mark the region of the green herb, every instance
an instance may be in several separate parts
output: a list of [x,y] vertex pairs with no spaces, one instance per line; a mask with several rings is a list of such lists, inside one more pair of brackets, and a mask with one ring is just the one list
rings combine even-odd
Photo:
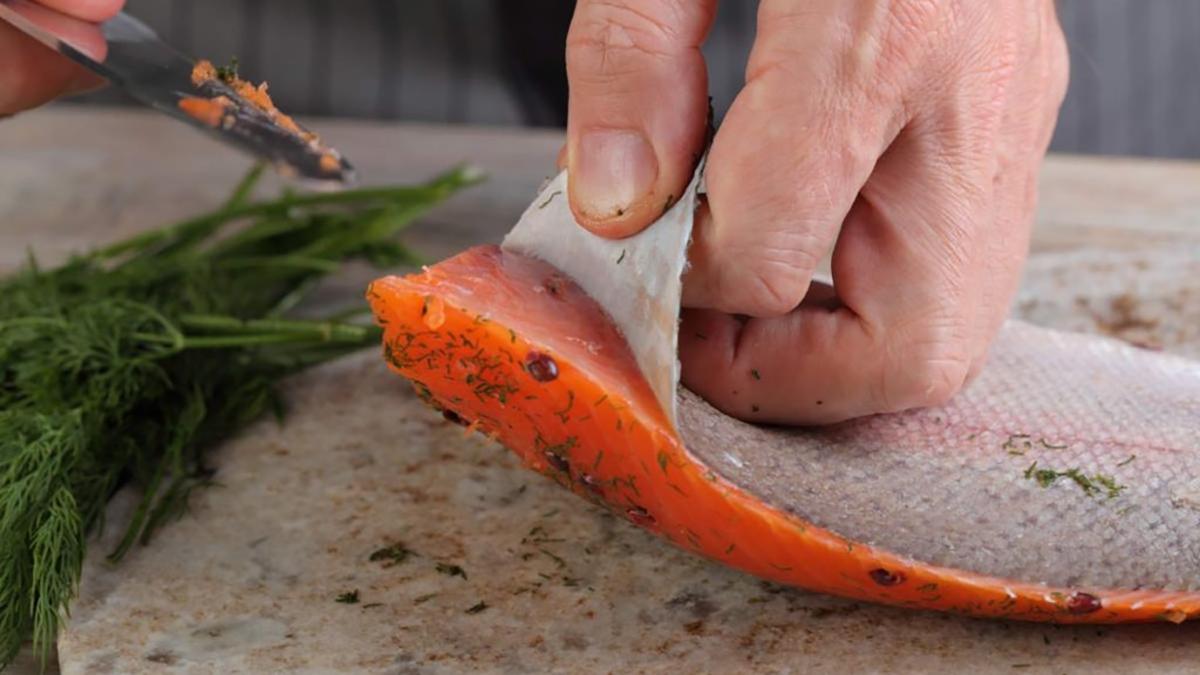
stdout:
[[459,576],[466,580],[467,576],[464,569],[459,565],[436,562],[436,568],[439,573],[449,576]]
[[401,543],[395,543],[383,547],[373,552],[369,557],[369,561],[374,562],[384,562],[383,568],[391,567],[404,562],[413,552]]
[[285,317],[321,279],[352,257],[387,264],[414,258],[393,237],[418,215],[474,180],[470,173],[458,169],[419,187],[379,188],[253,201],[257,169],[239,184],[232,198],[217,210],[74,257],[56,268],[42,268],[32,256],[24,269],[0,281],[0,667],[9,662],[27,638],[45,658],[76,590],[89,536],[101,526],[107,500],[126,483],[140,489],[141,501],[128,521],[115,523],[125,534],[109,557],[116,561],[136,543],[145,543],[160,526],[185,512],[192,491],[211,482],[212,475],[203,452],[268,413],[283,415],[275,384],[290,374],[379,342],[378,327],[346,322],[342,313],[305,321]]
[[1104,488],[1108,499],[1112,499],[1118,496],[1123,491],[1127,489],[1127,486],[1118,484],[1112,476],[1100,473],[1093,475],[1092,480]]
[[1050,487],[1060,476],[1059,472],[1051,470],[1039,469],[1036,460],[1024,471],[1024,478],[1035,480],[1041,488]]
[[761,380],[761,376],[760,372],[756,369],[751,369],[751,373],[752,377],[756,380]]
[[359,601],[359,593],[357,589],[352,591],[342,593],[337,596],[335,600],[336,602],[346,604],[357,604]]
[[1033,480],[1041,487],[1046,488],[1052,486],[1061,478],[1071,479],[1086,495],[1091,496],[1104,493],[1107,499],[1114,499],[1128,487],[1117,483],[1112,476],[1100,473],[1096,473],[1089,477],[1077,468],[1073,468],[1061,471],[1057,470],[1038,468],[1038,464],[1035,460],[1024,472],[1024,478]]
[[1137,457],[1135,453],[1115,466],[1119,467],[1123,467],[1133,462]]
[[238,79],[239,79],[239,59],[236,57],[232,57],[228,66],[216,67],[216,72],[218,79],[225,83],[229,84]]
[[485,602],[481,601],[466,610],[465,609],[466,613],[471,614],[477,614],[489,608],[489,605]]
[[565,425],[569,420],[569,413],[573,406],[575,401],[575,395],[573,390],[568,390],[568,401],[563,410],[553,412],[560,420]]
[[1024,456],[1028,450],[1032,449],[1031,437],[1027,434],[1011,434],[1001,447],[1011,455],[1018,456]]

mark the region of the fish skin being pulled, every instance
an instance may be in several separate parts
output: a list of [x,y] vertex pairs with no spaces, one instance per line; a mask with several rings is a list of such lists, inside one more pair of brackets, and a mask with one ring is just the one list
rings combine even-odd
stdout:
[[769,503],[840,535],[925,563],[1002,578],[1046,583],[1052,586],[1200,591],[1200,363],[1132,347],[1111,339],[1056,332],[1010,320],[996,340],[988,366],[969,388],[941,408],[866,418],[819,430],[758,427],[727,417],[685,389],[679,395],[680,431],[690,453],[726,478]]

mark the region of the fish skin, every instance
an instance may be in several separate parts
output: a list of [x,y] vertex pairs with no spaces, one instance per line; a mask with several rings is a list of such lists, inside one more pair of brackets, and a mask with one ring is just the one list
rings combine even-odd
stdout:
[[[928,564],[1063,587],[1200,590],[1200,510],[1187,507],[1200,473],[1200,363],[1140,349],[1109,339],[1057,332],[1010,320],[995,341],[987,367],[970,387],[942,407],[865,418],[818,430],[754,426],[722,414],[688,391],[680,392],[680,429],[688,451],[715,472],[773,505],[842,536]],[[1077,470],[1083,484],[1063,475],[1046,486],[1036,480],[1036,468],[1061,472]]]
[[[1070,586],[1197,589],[1200,579],[1197,537],[1200,530],[1200,386],[1195,379],[1200,356],[1200,245],[1118,251],[1094,249],[1031,256],[1013,313],[1042,329],[1012,321],[1002,332],[982,376],[943,410],[921,411],[861,420],[796,441],[804,452],[846,441],[834,451],[845,460],[841,465],[821,456],[810,467],[814,474],[796,474],[792,495],[802,495],[801,484],[820,491],[830,500],[811,509],[813,519],[887,548],[898,547],[916,559]],[[1103,471],[1127,487],[1117,499],[1090,498],[1069,479],[1043,489],[1023,475],[1034,460],[1043,468]],[[863,512],[873,488],[887,513],[923,511],[923,532],[907,518],[877,519]],[[976,518],[996,519],[988,511],[1006,512],[1016,506],[1039,526],[1021,527],[1016,518],[991,524],[994,530],[973,529]],[[1096,391],[1095,374],[1118,372],[1126,379],[1090,398],[1079,393]],[[1038,396],[1005,392],[1024,379],[1032,380]],[[722,455],[704,450],[702,438],[688,448],[719,466]],[[897,437],[908,449],[881,448],[872,435]],[[702,401],[693,400],[684,411],[689,418],[710,415]],[[1123,409],[1131,421],[1124,426],[1103,411]],[[1070,420],[1055,419],[1048,413],[1073,406]],[[966,490],[943,484],[966,476],[972,481]],[[988,421],[985,416],[1006,396],[1014,398]],[[1005,486],[990,503],[980,488]],[[861,477],[858,487],[837,477],[848,472]],[[1062,449],[1045,448],[1041,440],[1057,446],[1069,436],[1074,442]],[[1122,338],[1131,347],[1083,333]],[[901,424],[926,429],[919,433],[900,433]],[[751,490],[767,488],[753,479],[740,485]],[[929,440],[943,438],[950,458]],[[889,457],[905,466],[897,472],[884,461]],[[813,486],[815,474],[829,479],[827,484]],[[907,466],[908,454],[927,466]],[[1081,430],[1093,441],[1079,443]],[[803,511],[798,497],[791,508]],[[1160,357],[1155,350],[1181,357]]]

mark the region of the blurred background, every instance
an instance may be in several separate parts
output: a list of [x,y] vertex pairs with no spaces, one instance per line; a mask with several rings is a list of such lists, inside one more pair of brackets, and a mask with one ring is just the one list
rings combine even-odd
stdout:
[[[129,0],[128,9],[185,52],[221,62],[236,55],[247,78],[270,81],[270,91],[281,108],[298,114],[462,124],[560,126],[565,122],[566,84],[563,68],[563,43],[574,2],[564,0]],[[1072,80],[1052,149],[1060,152],[1200,158],[1200,0],[1058,0],[1060,16],[1071,47]],[[718,118],[740,87],[746,56],[753,41],[757,1],[725,0],[706,50]],[[105,92],[87,97],[88,101],[120,102],[119,94]]]

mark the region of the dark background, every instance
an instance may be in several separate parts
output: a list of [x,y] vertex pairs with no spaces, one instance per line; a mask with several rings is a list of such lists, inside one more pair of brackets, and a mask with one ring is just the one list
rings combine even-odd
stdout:
[[[472,124],[561,126],[566,93],[561,50],[573,2],[562,0],[129,0],[128,9],[185,52],[219,61],[238,55],[248,78],[270,81],[272,95],[282,108],[301,114]],[[1200,0],[1059,0],[1060,15],[1071,46],[1072,81],[1052,149],[1067,152],[1200,158]],[[756,1],[724,0],[707,48],[710,81],[719,116],[740,86],[745,59],[754,35]],[[90,100],[118,101],[120,97],[108,91]]]

